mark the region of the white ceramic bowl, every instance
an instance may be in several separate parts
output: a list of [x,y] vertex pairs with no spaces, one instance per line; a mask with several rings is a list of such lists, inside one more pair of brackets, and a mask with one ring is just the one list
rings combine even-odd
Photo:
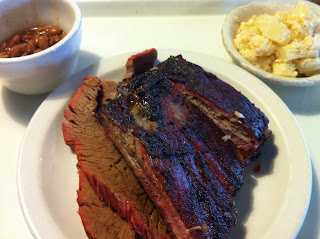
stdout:
[[[227,51],[234,60],[241,66],[245,69],[258,77],[266,82],[270,82],[287,86],[310,86],[320,84],[320,74],[309,77],[295,78],[278,76],[260,69],[249,62],[243,57],[241,55],[235,47],[233,43],[233,40],[239,27],[241,22],[247,21],[254,15],[270,14],[271,15],[278,11],[290,11],[295,5],[295,3],[283,2],[271,1],[273,2],[254,2],[250,4],[236,9],[229,14],[226,18],[224,24],[222,28],[222,35],[223,43]],[[306,1],[305,2],[310,8],[316,14],[320,16],[320,7],[313,3]]]
[[67,34],[63,39],[54,45],[40,52],[22,57],[8,58],[0,58],[0,82],[5,86],[15,92],[25,94],[37,94],[47,92],[52,90],[72,75],[76,69],[78,58],[78,54],[82,37],[81,33],[82,17],[79,7],[71,0],[9,0],[5,1],[0,1],[0,43],[17,33],[35,26],[57,25],[63,29]]

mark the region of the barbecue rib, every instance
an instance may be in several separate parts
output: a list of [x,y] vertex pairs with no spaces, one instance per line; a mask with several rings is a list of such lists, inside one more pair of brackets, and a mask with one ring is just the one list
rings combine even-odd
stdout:
[[167,222],[174,238],[224,238],[235,225],[237,214],[232,198],[239,189],[242,183],[243,166],[247,158],[251,158],[268,135],[267,130],[268,119],[247,98],[230,86],[196,65],[187,62],[179,55],[171,58],[143,74],[138,75],[120,84],[120,91],[124,93],[101,108],[98,114],[99,120],[112,140],[120,151]]
[[[65,142],[74,149],[78,157],[78,167],[81,172],[88,180],[99,198],[102,198],[117,211],[119,215],[127,219],[131,228],[134,228],[136,232],[146,238],[171,238],[167,231],[166,225],[154,205],[137,179],[110,139],[106,138],[102,127],[98,122],[95,116],[95,112],[98,106],[100,101],[106,102],[109,99],[113,98],[117,95],[116,88],[118,83],[102,81],[95,77],[91,76],[85,78],[83,85],[76,92],[69,104],[70,110],[65,110],[65,116],[69,122],[62,124]],[[84,223],[85,228],[92,222],[93,218],[85,218],[89,214],[79,213]]]
[[266,116],[248,100],[245,96],[235,89],[221,80],[216,76],[203,70],[200,66],[194,64],[186,61],[181,55],[175,57],[171,57],[166,61],[159,65],[159,71],[165,72],[166,78],[173,82],[176,89],[185,94],[190,101],[197,106],[210,117],[213,122],[221,128],[226,135],[229,135],[243,156],[241,161],[244,166],[249,159],[253,157],[259,147],[269,135],[271,132],[267,129],[268,125],[268,120]]

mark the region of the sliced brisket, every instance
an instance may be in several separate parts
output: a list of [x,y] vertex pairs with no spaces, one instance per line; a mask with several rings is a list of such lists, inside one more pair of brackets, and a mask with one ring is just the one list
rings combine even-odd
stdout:
[[79,210],[78,212],[82,220],[87,236],[91,239],[135,239],[136,237],[135,233],[129,226],[127,221],[122,218],[103,201],[99,199],[99,198],[95,193],[84,174],[79,170],[79,189],[77,193],[78,195],[77,201],[79,205]]
[[[90,76],[85,79],[83,84],[76,92],[69,104],[70,110],[65,110],[65,116],[69,122],[63,124],[64,141],[74,149],[78,157],[78,167],[88,180],[98,197],[102,198],[117,211],[118,214],[128,220],[130,227],[145,238],[170,238],[165,222],[159,214],[153,203],[149,198],[144,189],[110,139],[106,138],[103,128],[98,122],[95,116],[99,101],[106,101],[113,98],[117,95],[116,90],[117,84],[114,82],[109,82],[101,81],[95,77]],[[86,218],[82,218],[82,220],[93,220]],[[125,137],[125,135],[118,135],[118,137]]]

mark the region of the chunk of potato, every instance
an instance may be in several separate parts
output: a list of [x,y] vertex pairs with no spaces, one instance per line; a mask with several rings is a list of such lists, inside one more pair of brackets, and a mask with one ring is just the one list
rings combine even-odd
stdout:
[[265,14],[258,17],[260,18],[257,20],[257,24],[259,29],[262,33],[262,35],[281,45],[283,45],[288,44],[291,38],[291,33],[290,31],[285,24],[277,21],[275,17],[268,15]]

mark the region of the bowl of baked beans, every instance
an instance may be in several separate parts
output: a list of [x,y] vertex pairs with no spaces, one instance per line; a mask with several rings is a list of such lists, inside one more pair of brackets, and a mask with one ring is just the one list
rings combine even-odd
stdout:
[[63,82],[70,78],[76,69],[78,61],[78,56],[81,43],[82,33],[81,34],[82,21],[81,12],[77,4],[70,0],[17,0],[0,2],[0,83],[11,90],[23,94],[38,94],[51,91]]

